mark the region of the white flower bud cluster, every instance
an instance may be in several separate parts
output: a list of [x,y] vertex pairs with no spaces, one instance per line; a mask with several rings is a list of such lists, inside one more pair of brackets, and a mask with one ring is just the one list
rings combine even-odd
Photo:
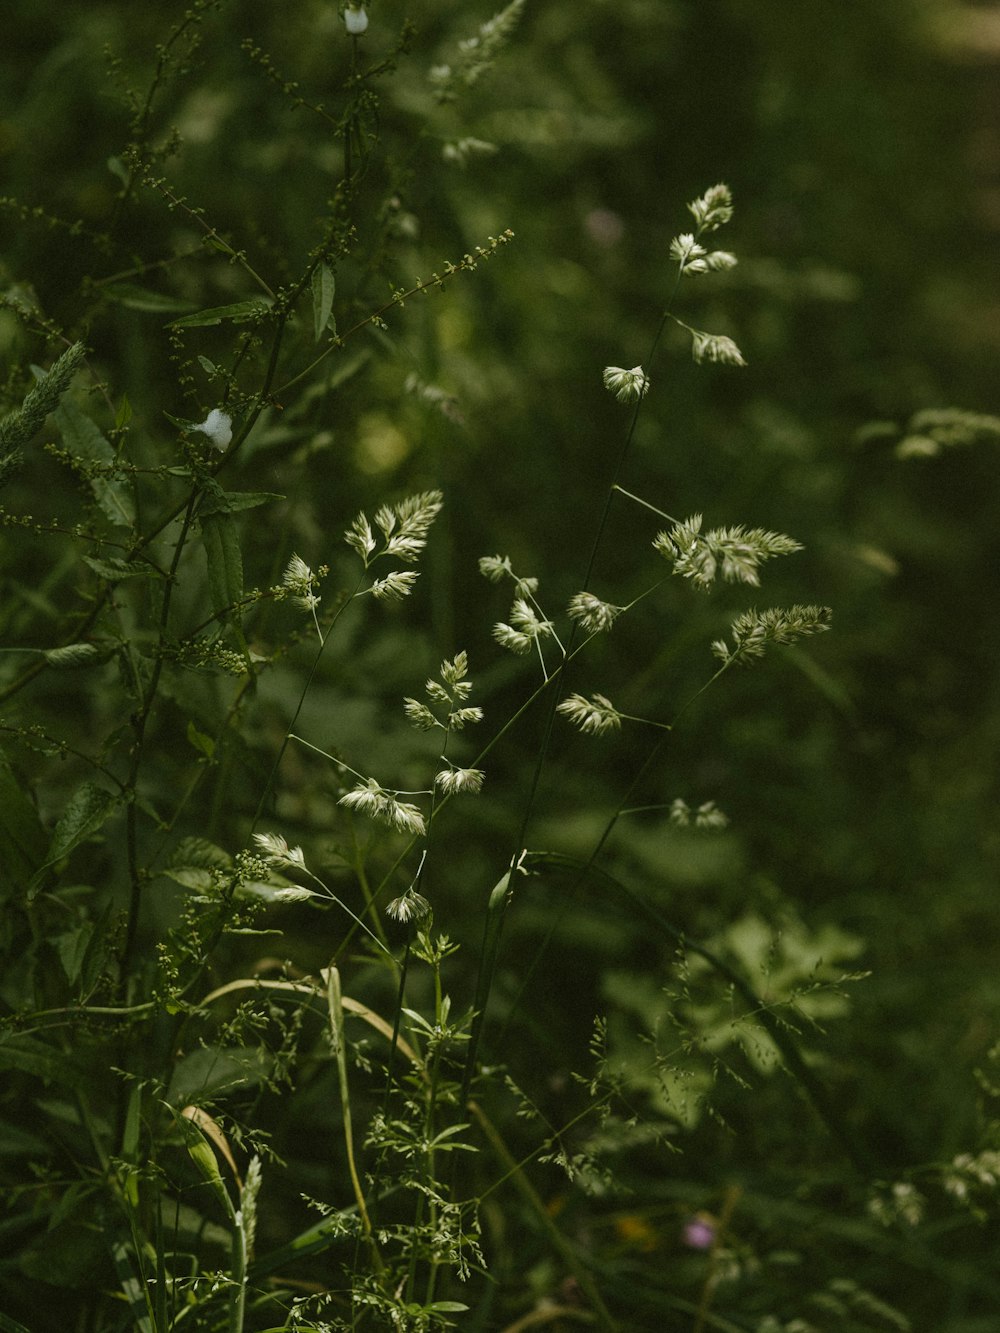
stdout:
[[357,37],[363,34],[368,29],[369,19],[365,8],[362,4],[350,3],[345,9],[343,15],[345,26],[349,35]]

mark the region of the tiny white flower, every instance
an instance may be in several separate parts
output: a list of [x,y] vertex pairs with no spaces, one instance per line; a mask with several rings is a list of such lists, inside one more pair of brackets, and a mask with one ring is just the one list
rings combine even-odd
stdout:
[[347,32],[353,36],[360,36],[366,31],[369,24],[369,19],[367,13],[363,7],[351,4],[347,7],[344,13],[344,20]]
[[230,415],[218,408],[210,411],[205,421],[192,428],[205,434],[216,449],[223,450],[227,448],[231,442],[233,434],[232,429],[232,419]]

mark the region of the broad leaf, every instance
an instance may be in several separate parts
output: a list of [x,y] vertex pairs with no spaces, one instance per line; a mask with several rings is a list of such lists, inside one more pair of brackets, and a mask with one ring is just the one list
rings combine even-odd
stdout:
[[144,288],[138,285],[126,283],[109,284],[102,289],[105,296],[115,303],[131,309],[159,313],[174,313],[192,311],[193,302]]
[[206,309],[186,317],[173,321],[169,327],[180,328],[205,327],[219,324],[225,321],[236,323],[243,323],[257,318],[269,311],[270,303],[263,298],[253,298],[248,300],[224,306]]
[[335,275],[326,264],[322,262],[313,273],[312,288],[315,339],[319,340],[329,326],[335,335],[336,329],[335,321],[331,320],[335,288]]
[[110,472],[115,463],[115,451],[94,422],[70,399],[65,399],[53,414],[67,450],[78,458],[109,468],[106,474],[98,473],[90,477],[90,484],[98,504],[112,523],[119,526],[131,527],[136,517],[130,483]]
[[236,604],[243,595],[243,566],[237,526],[230,513],[221,512],[202,516],[201,526],[206,557],[210,599],[213,610],[221,611]]

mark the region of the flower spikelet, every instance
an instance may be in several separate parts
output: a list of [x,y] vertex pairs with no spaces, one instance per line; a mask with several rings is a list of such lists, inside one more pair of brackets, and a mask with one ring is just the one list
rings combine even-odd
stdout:
[[305,870],[304,856],[301,847],[290,848],[284,838],[279,835],[271,833],[254,833],[254,840],[262,856],[270,865]]
[[404,894],[391,901],[386,907],[386,914],[391,918],[401,924],[408,924],[412,921],[419,924],[430,916],[432,910],[429,901],[422,895],[410,889]]
[[603,601],[590,592],[581,592],[573,596],[568,606],[568,615],[576,621],[588,632],[594,634],[609,630],[624,608]]
[[478,563],[480,573],[489,581],[493,583],[500,583],[506,575],[514,576],[509,556],[496,556],[481,557]]
[[502,646],[519,655],[527,654],[531,649],[533,643],[541,639],[552,635],[553,627],[551,622],[540,617],[524,598],[518,597],[513,604],[510,614],[510,624],[500,623],[494,626],[493,637]]
[[732,219],[733,213],[732,196],[729,187],[720,183],[708,189],[699,199],[688,204],[688,208],[698,224],[698,233],[712,232]]
[[435,777],[435,786],[446,795],[451,795],[463,793],[477,794],[481,791],[485,775],[482,770],[474,768],[453,768],[438,772]]
[[802,549],[800,544],[786,535],[758,528],[748,529],[740,525],[701,532],[702,516],[698,514],[676,524],[669,532],[663,531],[654,539],[653,547],[672,564],[674,573],[688,579],[698,588],[706,591],[711,588],[718,574],[727,582],[740,582],[753,586],[759,586],[758,570],[763,563],[775,556],[793,553]]
[[418,807],[410,803],[400,801],[395,793],[383,788],[374,778],[359,783],[349,792],[340,798],[338,804],[373,818],[399,831],[418,834],[426,832],[424,818]]
[[828,607],[796,605],[790,608],[773,608],[762,612],[752,609],[743,613],[732,622],[731,630],[733,647],[721,640],[712,643],[712,652],[726,665],[733,663],[746,664],[763,656],[769,643],[790,644],[800,639],[829,629],[833,613]]
[[364,513],[359,513],[354,520],[351,528],[344,536],[345,542],[352,547],[367,565],[369,558],[376,548],[376,542],[369,521]]
[[287,591],[287,595],[299,606],[308,611],[314,611],[322,599],[312,591],[317,581],[317,576],[298,554],[293,554],[282,576],[282,587]]
[[410,594],[419,575],[416,571],[397,571],[392,572],[383,578],[374,581],[370,590],[375,599],[384,600],[401,601]]
[[557,711],[567,718],[585,734],[602,734],[621,728],[621,716],[607,697],[595,692],[589,700],[580,694],[575,693],[570,695],[558,705]]
[[704,331],[692,330],[692,356],[697,363],[712,362],[743,367],[747,364],[735,342],[727,336],[710,334]]
[[607,366],[603,372],[603,384],[619,401],[626,402],[636,401],[644,396],[648,390],[650,381],[640,365],[629,370],[614,366]]

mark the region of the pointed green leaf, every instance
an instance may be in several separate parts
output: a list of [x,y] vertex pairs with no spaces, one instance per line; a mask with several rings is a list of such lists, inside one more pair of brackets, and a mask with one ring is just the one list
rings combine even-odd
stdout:
[[115,414],[115,427],[119,430],[123,429],[129,425],[133,414],[131,404],[129,399],[127,393],[123,393],[122,397]]
[[315,339],[318,341],[330,324],[335,290],[335,275],[325,263],[321,263],[313,273],[312,288]]
[[77,1088],[83,1088],[88,1083],[88,1071],[81,1065],[77,1064],[65,1053],[29,1036],[4,1032],[0,1034],[0,1069],[15,1069],[38,1077],[48,1084],[54,1083]]
[[23,888],[43,860],[46,848],[46,835],[36,810],[24,789],[4,762],[0,758],[0,868],[0,884],[5,888]]
[[201,517],[201,526],[206,556],[210,599],[214,611],[221,611],[236,604],[243,595],[243,566],[237,526],[231,514],[222,512]]
[[114,811],[119,802],[111,792],[88,781],[79,787],[66,807],[53,832],[45,861],[34,876],[29,886],[30,892],[35,892],[40,886],[46,869],[61,859],[98,830]]
[[174,313],[191,311],[193,307],[192,302],[132,284],[124,283],[106,285],[102,290],[111,301],[124,307],[141,311],[160,313]]
[[209,758],[214,757],[215,743],[211,737],[199,731],[194,722],[189,720],[187,724],[186,735],[189,742],[193,747]]
[[[115,463],[115,451],[94,422],[70,399],[65,399],[53,414],[64,443],[69,452],[84,460],[110,467]],[[130,527],[134,524],[135,512],[130,484],[123,478],[110,474],[104,475],[98,474],[90,477],[90,484],[98,504],[113,524]]]
[[270,302],[260,297],[228,305],[207,309],[171,322],[170,327],[179,328],[205,327],[219,324],[225,321],[243,323],[260,317],[270,311]]
[[96,662],[108,660],[113,649],[104,650],[96,644],[87,642],[65,645],[55,649],[45,650],[42,654],[48,666],[58,669],[65,669],[91,665]]
[[101,559],[84,555],[83,560],[86,565],[102,578],[112,582],[117,582],[124,579],[140,577],[160,577],[158,571],[149,564],[137,561],[130,562],[112,557]]
[[215,514],[227,514],[258,507],[271,500],[284,498],[274,493],[252,492],[227,492],[211,481],[206,487],[199,513],[201,518]]

